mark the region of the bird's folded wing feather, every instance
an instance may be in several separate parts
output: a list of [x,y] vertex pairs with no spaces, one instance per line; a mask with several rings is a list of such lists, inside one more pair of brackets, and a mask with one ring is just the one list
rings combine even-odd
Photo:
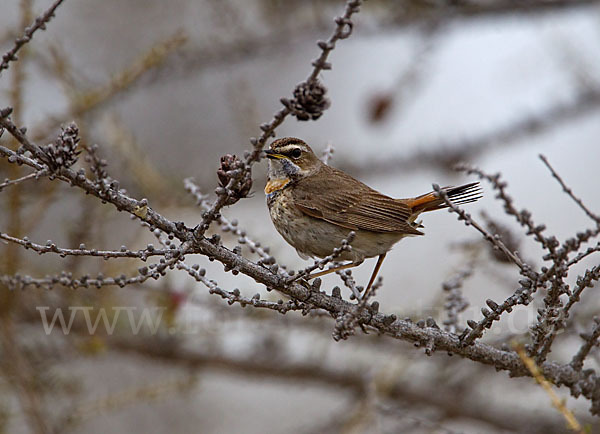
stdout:
[[366,185],[346,174],[329,166],[323,166],[317,176],[309,176],[299,181],[291,191],[296,207],[307,215],[324,220],[342,227],[353,230],[361,229],[376,232],[393,232],[417,235],[422,234],[408,222],[413,211],[406,204],[377,192]]

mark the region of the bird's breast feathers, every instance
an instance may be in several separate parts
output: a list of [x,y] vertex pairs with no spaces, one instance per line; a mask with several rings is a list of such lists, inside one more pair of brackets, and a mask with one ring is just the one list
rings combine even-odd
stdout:
[[265,193],[267,196],[277,191],[283,189],[288,183],[289,185],[290,179],[288,178],[285,178],[281,179],[269,179],[266,184],[265,189]]

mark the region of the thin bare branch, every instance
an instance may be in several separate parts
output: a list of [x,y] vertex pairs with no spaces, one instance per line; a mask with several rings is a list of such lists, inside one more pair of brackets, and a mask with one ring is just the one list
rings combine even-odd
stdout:
[[231,291],[225,290],[218,286],[217,282],[206,277],[206,270],[201,268],[197,265],[190,266],[183,262],[179,262],[176,268],[184,270],[197,281],[200,282],[208,288],[210,294],[217,294],[231,305],[237,303],[242,307],[251,306],[258,308],[264,308],[273,310],[283,314],[293,310],[301,310],[308,312],[310,306],[295,300],[290,300],[286,302],[280,299],[276,302],[261,299],[258,293],[250,298],[242,296],[238,288]]
[[[258,262],[267,265],[272,265],[277,263],[276,259],[270,254],[270,248],[251,238],[248,234],[247,230],[239,227],[237,220],[229,220],[221,214],[215,219],[221,226],[222,232],[230,232],[236,235],[240,244],[247,245],[252,253],[255,253],[262,259]],[[198,187],[190,177],[184,180],[184,185],[187,191],[195,197],[197,205],[201,207],[204,211],[208,212],[211,208],[207,195],[202,194],[199,185]],[[287,274],[281,267],[280,272]]]
[[486,303],[489,307],[483,307],[481,311],[484,317],[481,321],[477,322],[471,320],[467,321],[468,328],[464,330],[460,337],[461,341],[466,345],[470,345],[483,335],[484,330],[490,328],[494,322],[499,320],[501,315],[506,312],[511,312],[514,306],[519,304],[528,305],[532,299],[532,295],[537,289],[533,282],[539,281],[539,275],[534,271],[513,252],[508,249],[497,234],[492,235],[476,222],[472,218],[468,213],[450,201],[445,191],[436,184],[433,184],[433,189],[445,201],[448,206],[450,211],[458,214],[460,220],[464,221],[465,225],[473,227],[481,233],[487,241],[500,250],[515,264],[519,267],[521,274],[528,278],[520,281],[521,287],[519,288],[500,305],[489,298]]
[[498,235],[493,235],[490,233],[472,218],[470,214],[452,203],[445,191],[436,184],[433,184],[434,191],[445,201],[449,208],[449,210],[459,215],[458,219],[464,221],[465,225],[473,227],[482,234],[484,238],[496,248],[500,250],[526,275],[530,275],[532,272],[531,268],[518,257],[516,253],[509,250]]
[[90,249],[86,248],[84,244],[81,244],[78,249],[71,249],[58,247],[54,242],[48,240],[45,245],[38,244],[31,242],[26,236],[22,239],[0,232],[0,239],[23,246],[26,249],[31,249],[39,254],[52,253],[58,254],[62,257],[71,256],[82,256],[101,257],[105,259],[116,258],[138,258],[144,261],[149,257],[154,256],[168,256],[174,251],[170,249],[155,249],[152,245],[148,245],[145,249],[134,251],[129,249],[125,246],[121,246],[120,250],[104,250]]
[[47,174],[47,169],[43,169],[27,175],[26,175],[16,179],[11,180],[7,179],[2,183],[0,183],[0,192],[5,188],[9,186],[16,185],[29,180],[37,180]]
[[458,326],[459,318],[459,314],[469,306],[469,303],[463,295],[461,289],[465,280],[469,278],[473,273],[474,269],[474,264],[472,260],[464,268],[460,270],[442,284],[442,288],[447,295],[444,305],[447,317],[444,321],[445,330],[451,333],[456,333]]
[[577,279],[576,285],[564,306],[555,313],[550,321],[543,318],[537,323],[540,331],[540,336],[536,342],[532,350],[537,351],[536,356],[537,360],[544,360],[547,355],[551,350],[552,345],[560,330],[566,326],[566,322],[569,317],[571,308],[578,302],[585,288],[594,286],[594,282],[600,279],[600,265],[585,271],[584,276]]
[[554,169],[551,165],[548,160],[544,155],[540,154],[539,157],[550,171],[553,177],[558,181],[562,188],[564,192],[568,194],[585,213],[593,220],[600,226],[600,217],[591,211],[589,209],[583,202],[582,200],[575,195],[570,187],[568,187],[562,178]]
[[567,263],[567,267],[574,265],[593,253],[598,252],[600,251],[600,242],[593,247],[589,247],[585,252],[581,252]]
[[35,22],[30,26],[25,29],[24,35],[16,39],[12,48],[2,56],[2,62],[0,62],[0,73],[9,67],[10,62],[16,61],[19,59],[16,55],[19,50],[29,42],[30,42],[34,34],[38,30],[45,30],[47,24],[54,16],[56,10],[64,0],[55,0],[54,2],[43,14],[36,18]]
[[598,341],[600,337],[600,317],[594,317],[593,322],[594,322],[592,330],[590,333],[582,333],[581,336],[585,342],[579,349],[572,359],[570,364],[574,369],[579,371],[583,368],[584,362],[587,357],[594,346],[598,346]]

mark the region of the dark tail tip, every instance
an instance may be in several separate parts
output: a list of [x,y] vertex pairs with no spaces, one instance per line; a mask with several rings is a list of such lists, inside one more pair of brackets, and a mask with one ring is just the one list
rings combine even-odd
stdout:
[[483,197],[483,192],[479,182],[475,182],[467,184],[457,187],[446,187],[443,189],[446,193],[449,199],[455,204],[459,205],[474,202]]

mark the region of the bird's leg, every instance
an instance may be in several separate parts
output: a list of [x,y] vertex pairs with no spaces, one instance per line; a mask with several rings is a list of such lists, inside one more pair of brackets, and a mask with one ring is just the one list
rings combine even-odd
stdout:
[[379,256],[374,270],[372,274],[366,289],[363,294],[361,300],[367,300],[366,296],[367,297],[370,290],[373,284],[382,264],[382,263],[386,256],[387,252],[380,255]]
[[361,262],[351,262],[351,263],[336,267],[321,271],[307,276],[307,279],[311,279],[322,276],[341,270],[353,267],[360,265],[363,261],[359,261]]

